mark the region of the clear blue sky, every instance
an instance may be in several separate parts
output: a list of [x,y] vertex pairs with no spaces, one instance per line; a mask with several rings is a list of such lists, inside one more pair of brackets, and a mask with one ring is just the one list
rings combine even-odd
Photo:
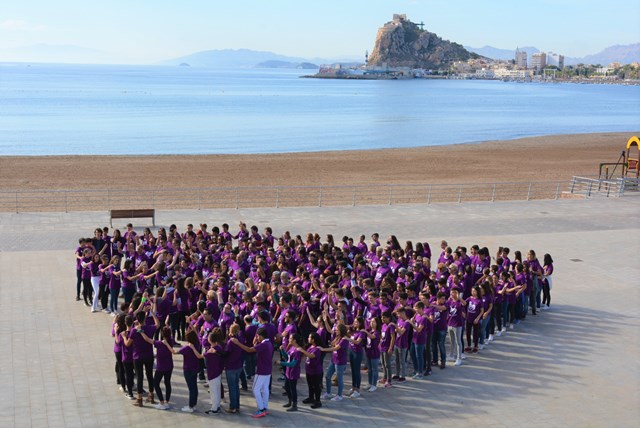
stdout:
[[335,58],[347,57],[358,58],[372,48],[378,27],[391,19],[393,13],[406,13],[413,22],[424,21],[426,29],[446,39],[475,47],[487,45],[513,49],[517,46],[530,46],[575,57],[595,53],[613,44],[628,44],[640,42],[640,1],[636,0],[484,0],[437,1],[433,0],[328,0],[317,2],[295,0],[237,0],[233,1],[201,0],[120,0],[98,1],[76,0],[0,0],[0,51],[35,44],[74,45],[106,51],[127,62],[148,63],[209,49],[240,48],[271,51],[291,56]]

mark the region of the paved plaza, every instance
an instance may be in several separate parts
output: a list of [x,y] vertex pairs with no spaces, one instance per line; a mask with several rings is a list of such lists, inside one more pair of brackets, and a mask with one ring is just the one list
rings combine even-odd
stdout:
[[[239,220],[259,227],[272,226],[277,237],[287,229],[294,235],[310,231],[342,237],[379,232],[382,238],[394,233],[403,245],[406,239],[428,241],[437,259],[440,239],[446,239],[452,246],[477,244],[488,247],[493,255],[499,244],[523,251],[535,249],[539,257],[548,252],[555,260],[551,307],[501,337],[479,354],[468,357],[461,367],[449,366],[422,380],[410,380],[393,388],[364,393],[362,398],[327,403],[322,409],[312,410],[302,404],[298,413],[284,413],[280,382],[274,380],[269,417],[256,421],[249,417],[256,404],[250,392],[241,394],[241,415],[207,416],[209,401],[205,388],[200,386],[197,414],[182,414],[178,409],[186,404],[187,394],[179,356],[175,356],[173,411],[134,408],[115,385],[113,343],[110,333],[112,317],[102,313],[92,314],[82,302],[75,302],[75,250],[79,236],[91,236],[93,228],[110,224],[107,212],[63,213],[0,213],[0,427],[117,426],[282,426],[412,426],[521,426],[570,427],[637,426],[640,415],[639,313],[640,301],[640,196],[612,199],[318,208],[162,211],[155,216],[157,225],[209,223],[209,228],[227,221],[234,231]],[[298,388],[301,399],[306,397],[307,385],[301,378]],[[134,221],[139,231],[147,220]],[[351,388],[348,369],[344,388]],[[115,223],[123,229],[126,220]]]

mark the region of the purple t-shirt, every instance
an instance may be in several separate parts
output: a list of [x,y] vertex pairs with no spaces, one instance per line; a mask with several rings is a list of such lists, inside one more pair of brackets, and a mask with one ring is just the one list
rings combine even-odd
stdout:
[[434,331],[442,331],[447,329],[448,321],[448,309],[438,310],[437,308],[433,308],[433,321]]
[[409,331],[411,329],[411,325],[406,321],[398,318],[397,325],[399,327],[405,329],[404,334],[400,335],[398,334],[396,338],[396,347],[403,349],[408,349],[409,345],[408,341]]
[[481,299],[472,297],[467,298],[467,317],[466,321],[470,324],[473,324],[475,320],[483,309],[483,304]]
[[267,339],[264,339],[263,341],[255,345],[256,353],[256,375],[271,375],[272,371],[273,344]]
[[[225,361],[225,370],[237,370],[242,368],[243,362],[242,358],[243,352],[241,348],[235,344],[229,339],[226,344],[225,349],[226,354]],[[239,337],[238,340],[242,340]]]
[[173,370],[173,355],[171,351],[165,343],[157,340],[153,342],[156,349],[156,360],[157,358],[156,370],[160,372],[165,372]]
[[391,343],[392,335],[396,334],[395,333],[395,326],[388,324],[383,324],[381,331],[381,338],[379,347],[381,352],[388,353]]
[[216,353],[210,352],[205,352],[205,361],[207,369],[207,379],[210,380],[214,379],[221,375],[223,370],[224,364],[224,359],[222,355],[223,348],[219,345],[215,345],[210,348],[215,349]]
[[359,339],[362,341],[358,344],[357,344],[350,342],[349,344],[349,348],[352,352],[357,354],[363,351],[365,342],[364,340],[365,336],[366,336],[364,332],[360,331],[356,331],[351,335],[351,339],[355,341]]
[[367,335],[366,341],[365,352],[367,358],[372,359],[380,359],[380,351],[379,347],[380,339],[380,334],[377,330],[373,332],[374,338],[372,338]]
[[322,357],[322,351],[316,346],[310,346],[307,350],[308,353],[315,355],[315,358],[307,358],[305,364],[305,373],[309,375],[317,375],[323,373],[323,369],[321,355]]
[[[141,360],[153,359],[153,346],[144,339],[138,329],[132,329],[129,334],[129,338],[133,340],[133,356],[134,360],[142,359]],[[141,332],[145,333],[147,337],[152,338],[156,330],[155,325],[145,325],[141,328]]]
[[448,309],[448,326],[453,327],[460,327],[464,326],[464,315],[463,317],[464,309],[463,304],[459,301],[449,300],[445,303]]
[[336,366],[345,365],[347,364],[347,354],[349,343],[346,338],[342,338],[337,345],[340,348],[336,351],[333,351],[332,356],[332,361]]
[[300,351],[293,347],[291,347],[287,353],[288,357],[288,362],[297,361],[293,367],[285,367],[285,375],[287,379],[292,380],[296,380],[300,378],[300,374],[301,368],[300,369],[301,359],[302,355]]
[[184,358],[183,367],[183,372],[197,372],[199,369],[199,364],[198,359],[191,347],[187,345],[179,349],[178,353],[182,354]]
[[422,326],[422,330],[420,331],[414,330],[412,338],[412,343],[415,343],[417,345],[425,345],[427,340],[428,332],[429,334],[428,327],[429,323],[427,317],[422,315],[416,314],[414,321],[417,327]]

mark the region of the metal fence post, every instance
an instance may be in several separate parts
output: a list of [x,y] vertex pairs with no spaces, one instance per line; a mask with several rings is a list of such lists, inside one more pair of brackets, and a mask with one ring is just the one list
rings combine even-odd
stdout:
[[275,207],[278,208],[279,208],[279,188],[276,188],[276,203]]
[[573,175],[571,184],[570,193],[573,194],[574,192],[574,190],[576,182],[576,177],[574,176]]
[[388,205],[392,205],[392,189],[393,188],[389,187],[388,198]]
[[496,201],[495,200],[496,194],[496,185],[494,182],[493,186],[492,195],[492,202]]
[[529,201],[531,196],[532,183],[530,181],[528,189],[527,198],[526,200]]
[[353,188],[352,201],[352,206],[355,206],[356,204],[356,187]]
[[459,203],[461,203],[462,195],[463,185],[461,184],[459,189],[458,202]]
[[587,191],[587,196],[589,197],[591,196],[593,181],[590,181],[589,184],[588,193]]
[[430,204],[431,203],[432,191],[432,185],[430,185],[429,188],[427,204]]
[[555,195],[555,199],[556,201],[559,197],[560,187],[560,182],[558,182]]

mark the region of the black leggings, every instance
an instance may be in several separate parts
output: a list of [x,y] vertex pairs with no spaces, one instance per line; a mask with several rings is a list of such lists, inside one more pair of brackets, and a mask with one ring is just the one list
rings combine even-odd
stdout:
[[100,283],[99,286],[99,296],[100,302],[102,309],[107,309],[108,307],[108,301],[110,292],[109,291],[108,287],[108,283]]
[[172,392],[171,383],[172,370],[167,371],[156,371],[153,381],[156,394],[158,398],[161,402],[165,400],[161,389],[160,384],[164,377],[164,382],[166,393],[166,402],[170,402],[171,392]]
[[548,284],[544,284],[543,287],[542,292],[543,290],[543,297],[542,304],[549,306],[551,297],[550,296],[550,289]]
[[77,269],[77,275],[76,294],[76,298],[79,299],[81,290],[82,278],[82,269]]
[[172,332],[173,337],[177,340],[184,341],[186,326],[186,311],[179,311],[170,314],[170,325]]
[[314,402],[320,402],[321,393],[322,389],[322,384],[323,374],[321,373],[319,374],[307,374],[306,377],[309,390],[309,398]]
[[298,399],[297,392],[297,379],[292,379],[286,378],[285,383],[285,388],[289,401],[293,403],[297,403]]
[[90,278],[83,278],[82,281],[83,288],[82,292],[84,300],[85,303],[88,304],[92,303],[92,290],[93,290]]
[[136,373],[136,381],[137,391],[138,395],[143,393],[144,379],[144,375],[146,375],[149,388],[149,392],[153,391],[154,384],[153,377],[153,358],[148,359],[140,359],[134,360],[135,369]]
[[116,362],[115,368],[116,376],[116,380],[117,384],[121,385],[122,388],[125,389],[126,383],[124,371],[124,366],[122,360],[122,354],[119,350],[119,352],[115,352]]
[[133,395],[134,370],[134,361],[127,361],[123,362],[124,368],[124,374],[126,386],[125,391],[129,396]]

